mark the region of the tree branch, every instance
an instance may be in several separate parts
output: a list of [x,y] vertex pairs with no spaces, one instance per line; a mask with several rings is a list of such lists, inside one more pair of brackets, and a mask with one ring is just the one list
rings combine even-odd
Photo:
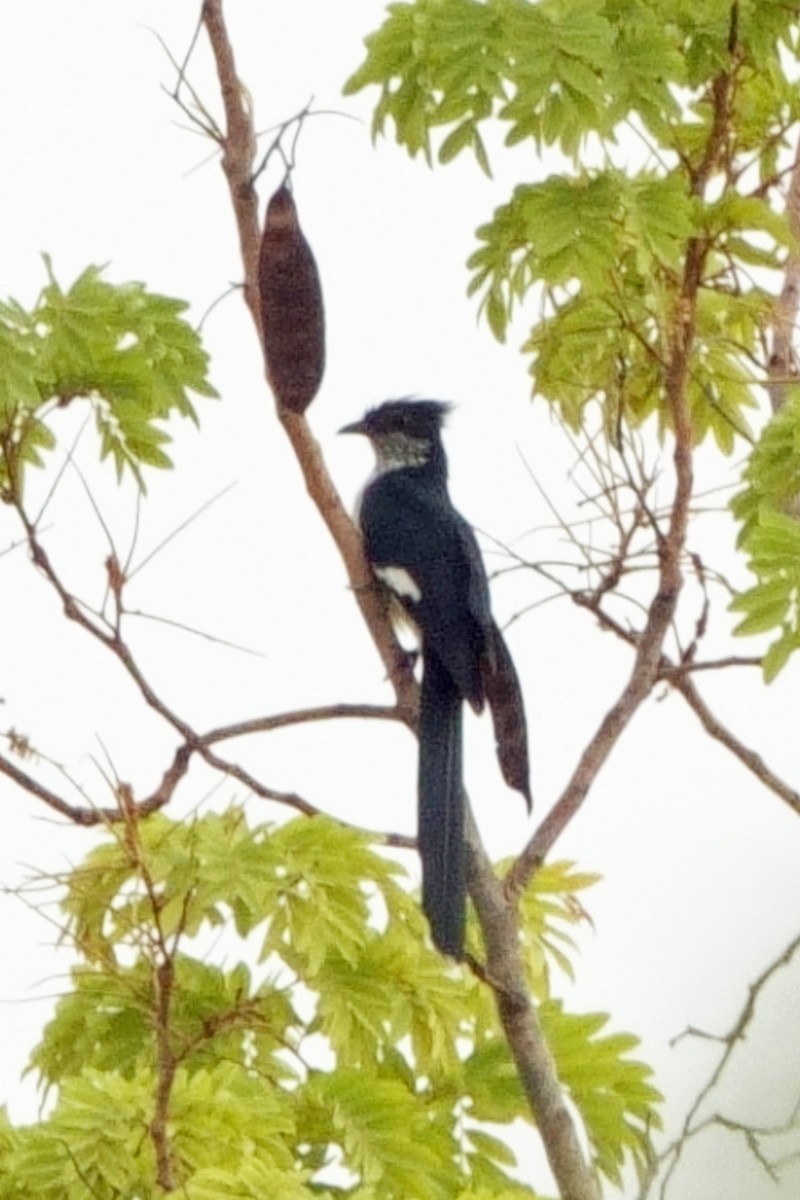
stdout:
[[[724,1047],[723,1053],[705,1084],[695,1098],[685,1118],[679,1135],[658,1157],[655,1170],[642,1189],[641,1197],[646,1197],[651,1191],[658,1168],[668,1164],[659,1189],[659,1196],[663,1198],[670,1180],[680,1161],[683,1152],[691,1141],[708,1126],[709,1122],[705,1121],[697,1125],[693,1124],[701,1107],[720,1081],[739,1043],[744,1041],[751,1026],[759,998],[777,972],[789,964],[800,949],[800,935],[797,935],[748,987],[748,994],[743,1006],[728,1032],[721,1035],[713,1035],[689,1028],[675,1041],[687,1036],[701,1037],[721,1043]],[[727,1124],[723,1118],[714,1117],[712,1123]],[[742,1131],[743,1127],[737,1124],[737,1130]]]
[[[747,746],[716,717],[699,693],[691,675],[700,671],[707,671],[739,666],[760,666],[760,658],[730,656],[717,660],[674,663],[666,654],[662,654],[658,677],[681,695],[701,722],[707,733],[727,749],[770,790],[800,816],[800,794],[773,771],[769,767],[758,753]],[[593,613],[603,629],[613,633],[628,645],[635,647],[640,635],[625,628],[606,613],[593,595],[565,590],[573,602]]]
[[566,1105],[554,1062],[526,987],[519,939],[515,906],[510,903],[503,882],[498,879],[486,854],[470,812],[468,818],[468,876],[469,890],[480,920],[487,956],[486,967],[476,971],[493,990],[499,1017],[520,1077],[520,1081],[535,1119],[550,1166],[564,1200],[599,1200],[599,1188],[579,1142],[574,1121]]
[[[45,803],[48,807],[69,819],[73,823],[84,826],[91,826],[102,822],[103,818],[93,809],[87,809],[72,805],[33,778],[4,756],[0,754],[0,772],[8,777],[22,789]],[[118,820],[119,813],[115,812]]]
[[[345,565],[351,586],[396,695],[398,706],[408,714],[408,723],[415,723],[418,704],[418,689],[408,660],[399,647],[389,621],[383,596],[377,589],[364,557],[360,536],[344,507],[326,468],[319,446],[303,416],[283,409],[279,415],[298,461],[308,492],[330,533]],[[244,295],[263,348],[258,282],[258,263],[260,236],[256,197],[252,183],[255,146],[252,117],[242,98],[248,93],[238,77],[222,11],[222,0],[204,0],[203,18],[217,69],[227,122],[222,165],[227,181],[238,232],[245,274]]]
[[[665,338],[667,350],[664,366],[664,390],[674,438],[675,486],[666,534],[658,539],[659,585],[649,606],[645,628],[635,639],[636,654],[629,681],[587,745],[565,790],[515,863],[506,881],[510,896],[519,894],[585,800],[590,788],[611,751],[660,676],[665,638],[675,615],[683,581],[681,565],[686,540],[693,484],[693,434],[687,394],[691,354],[695,335],[697,300],[709,247],[707,239],[695,236],[688,240],[682,277],[674,299]],[[713,174],[728,153],[728,131],[737,61],[738,4],[731,5],[728,49],[730,57],[729,68],[719,74],[712,87],[713,116],[708,139],[698,166],[690,171],[692,194],[701,198]]]
[[267,732],[303,723],[312,723],[336,719],[368,719],[406,721],[406,714],[396,707],[364,704],[340,704],[290,711],[267,717],[257,718],[219,727],[203,735],[200,739],[203,745],[208,746],[218,742],[260,732]]
[[[490,958],[490,980],[497,996],[501,1016],[521,1071],[526,1068],[529,1092],[563,1195],[571,1200],[596,1200],[595,1184],[579,1146],[572,1119],[563,1104],[553,1066],[525,993],[523,972],[518,950],[510,950],[516,939],[514,911],[505,903],[505,925],[492,922],[491,911],[503,895],[473,824],[469,839],[470,889],[479,914]],[[360,535],[344,508],[330,478],[319,447],[304,417],[281,408],[278,413],[300,466],[308,492],[340,552],[354,594],[395,691],[399,717],[416,730],[419,691],[408,658],[400,649],[389,621],[383,593],[377,590],[364,556]],[[246,275],[245,296],[261,337],[257,298],[256,253],[259,226],[250,196],[241,194],[241,178],[252,169],[249,140],[240,134],[233,143],[226,140],[223,162],[242,248]],[[241,114],[240,98],[244,90],[237,77],[221,14],[221,0],[205,0],[203,14],[216,63],[230,130]],[[522,997],[522,1008],[517,1001],[509,1002],[511,996]],[[483,899],[492,897],[494,904],[487,907]],[[502,958],[503,970],[492,973]],[[503,926],[504,936],[493,946]]]
[[[159,697],[144,676],[123,637],[121,624],[124,578],[120,577],[117,596],[118,619],[112,631],[100,627],[86,615],[80,602],[67,589],[38,539],[35,528],[18,500],[16,507],[23,524],[33,560],[61,600],[66,615],[113,653],[121,661],[147,703],[183,736],[184,740],[175,751],[172,763],[165,769],[161,782],[151,795],[137,802],[130,793],[125,805],[85,807],[73,805],[43,785],[4,756],[0,754],[0,770],[20,787],[75,824],[87,827],[118,823],[132,813],[141,818],[165,806],[186,774],[193,754],[199,755],[211,768],[239,781],[258,797],[280,803],[305,815],[317,815],[321,810],[294,792],[285,792],[269,787],[239,765],[222,758],[211,749],[215,743],[258,732],[266,732],[302,723],[345,718],[395,720],[415,728],[410,713],[398,707],[359,704],[340,704],[293,711],[222,726],[201,735],[175,714]],[[416,840],[397,833],[374,831],[372,836],[395,848],[416,849]]]
[[209,38],[217,67],[226,121],[226,127],[221,142],[223,152],[222,165],[234,200],[242,259],[245,267],[244,296],[257,328],[260,329],[260,306],[258,284],[258,264],[260,237],[257,208],[258,200],[253,184],[253,168],[257,147],[253,125],[249,94],[237,76],[232,47],[224,20],[222,0],[203,0],[202,20]]
[[153,999],[151,1014],[156,1050],[156,1078],[154,1090],[154,1112],[149,1128],[155,1156],[157,1182],[167,1193],[177,1188],[169,1130],[169,1105],[178,1061],[173,1051],[171,1028],[172,1002],[175,979],[175,957],[185,926],[187,907],[191,891],[185,894],[181,917],[170,945],[164,931],[161,918],[163,901],[152,875],[140,837],[137,815],[128,789],[124,787],[120,789],[120,806],[125,818],[124,842],[143,884],[150,907],[154,932],[149,949]]
[[[757,752],[748,747],[715,716],[699,693],[690,675],[697,671],[720,669],[735,666],[760,666],[760,659],[734,656],[718,660],[674,663],[666,654],[662,654],[658,677],[683,696],[710,736],[722,744],[750,770],[762,784],[787,803],[800,816],[800,794],[771,770]],[[638,635],[624,628],[604,611],[598,603],[580,593],[569,593],[575,603],[592,611],[603,628],[613,633],[628,645],[635,645]]]
[[800,794],[786,783],[769,768],[759,754],[747,747],[719,721],[699,694],[693,681],[685,675],[665,669],[662,675],[682,696],[701,722],[707,733],[730,751],[760,782],[788,805],[796,815],[800,815]]

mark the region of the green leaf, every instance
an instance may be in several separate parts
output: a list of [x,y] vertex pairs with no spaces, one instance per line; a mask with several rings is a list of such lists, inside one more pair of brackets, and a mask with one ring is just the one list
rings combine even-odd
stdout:
[[263,959],[273,952],[285,953],[287,941],[292,947],[291,957],[293,966],[312,982],[331,952],[351,963],[356,962],[365,943],[369,902],[358,884],[366,874],[388,878],[392,869],[369,850],[367,837],[321,816],[312,820],[293,821],[276,830],[271,847],[281,863],[285,881],[262,948]]
[[[778,626],[782,627],[786,634],[786,626],[785,622],[789,612],[791,597],[788,592],[784,599],[771,605],[758,605],[753,612],[736,626],[733,631],[736,636],[756,635],[767,632]],[[774,656],[770,661],[775,664]]]
[[55,401],[62,407],[87,401],[94,410],[102,458],[112,457],[119,477],[128,468],[143,487],[142,466],[164,468],[172,465],[162,446],[171,439],[161,425],[176,414],[197,421],[190,393],[210,397],[216,395],[207,378],[208,358],[195,331],[182,319],[185,303],[147,291],[141,283],[107,284],[99,267],[89,267],[65,293],[57,283],[49,259],[44,258],[50,280],[30,314],[12,301],[2,306],[0,320],[0,433],[6,430],[0,462],[0,487],[22,486],[23,464],[42,465],[39,449],[51,450],[56,440],[47,422]]
[[637,247],[641,250],[642,246],[650,253],[646,269],[653,270],[653,260],[661,266],[678,268],[685,249],[685,243],[696,231],[696,207],[689,194],[685,180],[677,173],[661,176],[645,171],[632,178],[629,195],[626,199],[627,223]]
[[465,120],[449,134],[440,147],[438,154],[439,160],[443,165],[454,159],[465,147],[472,145],[475,132],[472,120]]
[[788,627],[784,627],[782,636],[769,647],[762,660],[762,668],[765,682],[769,683],[774,680],[786,664],[791,654],[800,647],[800,638],[795,631]]
[[493,288],[486,297],[486,315],[492,332],[497,340],[502,344],[505,340],[508,317],[506,306],[502,294],[499,289]]
[[756,578],[754,586],[736,596],[730,606],[730,610],[746,614],[734,631],[739,636],[759,634],[780,628],[780,634],[765,654],[762,664],[766,681],[774,679],[800,644],[800,526],[798,502],[800,495],[800,392],[792,387],[785,403],[764,429],[744,472],[744,487],[731,501],[732,511],[740,522],[739,544],[749,556],[749,566]]
[[464,1078],[464,1087],[472,1102],[471,1112],[476,1120],[501,1123],[509,1123],[519,1117],[530,1120],[518,1075],[507,1046],[502,1038],[493,1034],[481,1040],[465,1061]]
[[[534,392],[556,407],[563,422],[576,430],[599,403],[606,435],[617,439],[621,422],[635,427],[655,416],[660,435],[671,427],[666,381],[668,348],[686,307],[681,282],[691,246],[704,267],[695,296],[687,393],[695,441],[711,438],[724,454],[752,436],[745,412],[761,379],[752,366],[761,354],[778,278],[755,283],[750,270],[780,271],[786,249],[794,246],[785,213],[774,197],[787,130],[800,119],[800,96],[784,65],[798,43],[792,6],[748,3],[737,9],[735,86],[730,89],[724,144],[720,144],[714,89],[731,67],[731,5],[725,0],[660,7],[647,0],[543,0],[536,4],[504,0],[416,0],[390,6],[385,24],[367,40],[367,57],[346,88],[378,87],[374,127],[381,132],[392,118],[397,138],[412,154],[429,148],[441,129],[439,160],[446,164],[470,145],[484,170],[486,126],[503,131],[507,146],[531,140],[536,153],[553,144],[573,165],[552,162],[553,174],[538,184],[520,186],[478,231],[478,247],[469,260],[469,295],[476,294],[493,336],[502,341],[521,308],[537,315],[525,345]],[[636,130],[648,152],[646,167],[637,173],[618,170],[617,140],[623,128]],[[751,185],[751,170],[759,170],[763,186],[756,192]],[[591,171],[581,151],[592,139]]]
[[600,877],[590,873],[576,871],[574,862],[546,863],[536,874],[531,884],[520,899],[520,919],[522,942],[525,951],[528,980],[532,993],[542,1001],[551,994],[550,981],[550,965],[555,964],[572,979],[573,970],[568,951],[574,950],[574,943],[566,931],[588,917],[577,897],[577,893],[597,883]]
[[585,1124],[597,1169],[619,1187],[622,1167],[627,1155],[640,1170],[646,1168],[650,1154],[650,1131],[662,1127],[657,1106],[662,1097],[651,1083],[652,1071],[647,1065],[627,1057],[638,1044],[638,1039],[628,1034],[599,1036],[609,1020],[605,1014],[568,1014],[557,1001],[549,1001],[540,1007],[541,1024],[556,1059],[558,1075],[571,1094]]
[[[323,816],[250,827],[242,811],[234,808],[179,822],[159,813],[112,828],[68,879],[62,909],[81,960],[31,1062],[56,1095],[52,1113],[31,1133],[0,1127],[0,1147],[22,1187],[45,1200],[64,1200],[65,1188],[91,1186],[95,1195],[157,1195],[157,1165],[165,1153],[184,1195],[259,1198],[264,1194],[317,1195],[328,1164],[338,1160],[358,1195],[411,1195],[440,1200],[456,1195],[533,1196],[506,1174],[515,1158],[502,1139],[474,1123],[531,1119],[488,989],[429,949],[418,901],[399,885],[397,865],[377,854],[366,837]],[[617,1120],[633,1126],[625,1058],[635,1038],[597,1038],[603,1018],[579,1019],[579,1038],[562,1021],[553,1046],[580,1107],[579,1087],[617,1096]],[[523,901],[523,946],[557,960],[557,944],[581,913],[574,895],[595,879],[565,863],[545,866]],[[267,954],[266,974],[249,970],[235,949],[254,933]],[[207,933],[226,919],[231,926],[222,964],[210,960]],[[163,1143],[154,1136],[154,1106],[167,1088]],[[641,1079],[634,1112],[646,1111],[651,1095]],[[585,1076],[570,1058],[574,1051],[592,1067]],[[477,950],[476,922],[470,914],[468,937]],[[637,1154],[635,1136],[619,1153]]]
[[356,1071],[339,1070],[334,1074],[315,1077],[314,1089],[319,1101],[331,1110],[336,1138],[342,1149],[346,1164],[364,1184],[384,1194],[418,1196],[422,1200],[442,1200],[453,1186],[453,1171],[442,1152],[450,1143],[444,1132],[431,1122],[412,1094],[398,1082],[372,1078],[366,1087],[364,1074]]
[[477,1129],[470,1129],[465,1133],[468,1140],[483,1156],[504,1166],[513,1167],[517,1165],[517,1158],[513,1151],[503,1142],[491,1135]]

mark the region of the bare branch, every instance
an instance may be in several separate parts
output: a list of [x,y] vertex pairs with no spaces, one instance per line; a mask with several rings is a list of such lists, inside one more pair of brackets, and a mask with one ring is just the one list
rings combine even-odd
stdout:
[[206,746],[222,741],[259,732],[266,732],[299,724],[325,721],[335,719],[374,719],[399,721],[407,723],[407,715],[397,707],[342,703],[334,705],[291,711],[266,717],[252,719],[221,727],[204,734],[200,740]]
[[[182,62],[178,63],[162,37],[156,30],[150,30],[160,45],[176,73],[176,81],[173,90],[163,89],[177,105],[191,123],[190,130],[209,138],[221,146],[223,140],[221,131],[203,104],[197,92],[188,80],[187,74],[189,62],[194,51],[202,25],[202,16],[198,21]],[[183,99],[182,92],[184,88],[188,91],[193,107]]]
[[186,518],[175,527],[150,551],[134,566],[131,565],[132,551],[126,563],[126,579],[130,580],[150,562],[168,545],[185,530],[206,511],[231,491],[236,485],[235,481],[227,484],[205,501]]
[[171,1047],[170,1026],[171,1001],[174,982],[174,964],[171,956],[165,956],[153,972],[156,989],[156,1005],[154,1015],[156,1050],[156,1084],[154,1098],[154,1112],[149,1128],[156,1159],[156,1178],[159,1185],[168,1193],[175,1189],[172,1157],[168,1131],[169,1103],[176,1070],[176,1061]]
[[34,563],[42,572],[61,599],[66,617],[79,625],[94,638],[115,654],[136,684],[147,704],[179,732],[187,743],[194,746],[197,742],[197,736],[190,726],[166,705],[155,692],[139,668],[118,629],[107,631],[99,626],[86,615],[81,605],[67,589],[54,568],[48,555],[38,538],[36,530],[18,499],[16,508],[25,530]]
[[121,811],[125,822],[124,845],[144,886],[149,903],[153,931],[149,939],[148,965],[151,971],[153,1002],[151,1014],[156,1048],[156,1080],[154,1090],[154,1110],[149,1129],[156,1161],[156,1179],[167,1193],[175,1188],[174,1166],[168,1128],[169,1104],[178,1061],[172,1047],[171,1025],[172,999],[175,978],[174,959],[183,933],[191,890],[185,893],[181,917],[170,946],[164,931],[161,917],[163,901],[150,869],[139,831],[139,815],[135,809],[130,791],[123,785],[118,790]]
[[74,462],[74,453],[91,417],[91,410],[83,420],[64,459],[55,475],[37,515],[34,522],[37,527],[41,525],[42,520],[69,465]]
[[[748,993],[744,1004],[728,1032],[721,1035],[713,1035],[690,1029],[680,1036],[697,1036],[720,1042],[725,1048],[707,1081],[695,1098],[685,1118],[678,1136],[656,1159],[656,1170],[643,1188],[641,1197],[649,1195],[658,1168],[668,1164],[660,1184],[659,1195],[663,1198],[671,1178],[679,1164],[683,1152],[694,1138],[712,1123],[718,1123],[732,1128],[734,1124],[726,1118],[715,1117],[708,1121],[694,1124],[701,1107],[719,1083],[739,1043],[745,1040],[752,1023],[759,998],[778,971],[789,964],[800,949],[800,934],[786,947],[762,972],[748,987]],[[740,1132],[744,1127],[736,1125]],[[757,1154],[763,1166],[764,1160]]]
[[4,756],[0,754],[0,773],[4,774],[20,787],[75,824],[90,826],[101,822],[94,810],[85,809],[72,805],[33,778]]
[[[304,417],[282,409],[280,417],[302,471],[307,490],[329,531],[346,567],[351,587],[396,693],[399,707],[415,715],[418,705],[417,685],[406,657],[399,648],[389,621],[383,596],[378,591],[364,558],[361,540],[330,478],[319,448]],[[224,20],[221,0],[204,0],[203,17],[216,65],[227,121],[222,164],[228,185],[238,232],[245,276],[244,296],[260,339],[261,329],[258,271],[260,236],[256,195],[252,183],[256,143],[249,106],[243,101],[247,93],[236,72],[235,63]]]
[[469,812],[467,828],[469,890],[480,919],[487,956],[486,965],[476,972],[493,990],[500,1020],[516,1064],[522,1086],[534,1115],[550,1165],[559,1186],[559,1194],[567,1200],[599,1200],[599,1190],[595,1179],[588,1167],[576,1133],[575,1124],[567,1108],[552,1057],[524,982],[525,976],[521,955],[515,907],[510,904],[502,881],[497,878],[481,842],[473,817]]
[[683,697],[701,722],[707,733],[724,746],[765,786],[787,804],[796,814],[800,816],[800,793],[788,785],[768,767],[759,754],[743,744],[738,738],[719,721],[699,694],[693,681],[680,671],[673,672],[666,668],[662,674]]
[[136,609],[127,608],[123,611],[125,616],[164,625],[216,645],[247,655],[259,658],[265,657],[263,652],[219,636],[213,634],[207,631],[161,615]]
[[244,293],[246,302],[255,321],[256,329],[260,329],[258,284],[259,226],[257,210],[257,198],[253,183],[256,142],[248,92],[237,76],[233,53],[224,18],[222,0],[203,0],[202,18],[211,46],[217,69],[226,120],[226,128],[221,140],[223,148],[222,166],[231,192],[236,218],[245,273]]
[[[239,765],[221,758],[209,748],[213,743],[249,733],[283,727],[305,721],[347,716],[365,716],[375,718],[400,720],[414,728],[414,716],[408,709],[373,706],[337,706],[279,715],[215,730],[203,738],[167,705],[154,690],[136,662],[117,625],[112,632],[100,627],[86,615],[77,600],[67,589],[57,573],[21,503],[17,500],[16,507],[26,533],[33,560],[61,599],[65,614],[115,655],[131,677],[147,704],[180,733],[183,740],[159,787],[152,796],[137,804],[131,797],[131,804],[140,815],[157,810],[170,800],[178,783],[186,773],[191,755],[195,752],[215,770],[238,780],[257,796],[283,804],[307,815],[316,815],[320,810],[295,793],[279,791],[264,784]],[[39,783],[8,760],[0,756],[0,770],[26,790],[75,823],[89,825],[120,820],[120,813],[114,808],[81,808],[70,804]],[[400,835],[389,835],[393,845],[405,845],[409,842]],[[121,588],[124,581],[120,581],[118,609],[121,613]],[[411,667],[406,666],[412,680]]]
[[[769,789],[800,815],[800,794],[772,771],[757,752],[748,747],[728,729],[712,712],[700,695],[690,676],[697,672],[747,666],[761,667],[761,658],[730,656],[726,658],[696,662],[689,661],[676,664],[663,653],[659,666],[658,677],[679,692],[699,718],[707,733],[730,751]],[[583,593],[566,591],[574,603],[591,611],[604,629],[612,633],[629,646],[636,647],[639,635],[625,628],[606,613],[594,598]]]

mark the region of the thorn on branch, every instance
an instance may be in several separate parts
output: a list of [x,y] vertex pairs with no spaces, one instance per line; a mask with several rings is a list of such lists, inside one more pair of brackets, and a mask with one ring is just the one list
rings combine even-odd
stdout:
[[115,554],[111,553],[106,559],[104,563],[108,577],[109,588],[116,599],[118,607],[120,603],[122,590],[125,582],[125,575],[121,567]]

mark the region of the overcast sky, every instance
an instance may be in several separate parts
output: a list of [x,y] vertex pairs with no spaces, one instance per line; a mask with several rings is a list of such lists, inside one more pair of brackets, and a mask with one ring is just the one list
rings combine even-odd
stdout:
[[[568,509],[571,450],[541,400],[531,405],[520,328],[507,348],[496,345],[465,294],[473,233],[518,180],[541,178],[544,169],[527,146],[516,150],[488,181],[468,158],[434,171],[386,141],[370,143],[370,94],[343,100],[340,86],[360,61],[362,37],[383,17],[379,0],[274,0],[271,5],[229,0],[227,10],[240,74],[251,93],[259,131],[282,121],[308,103],[342,113],[308,121],[298,149],[294,197],[321,270],[328,326],[328,362],[322,389],[308,416],[348,504],[371,466],[367,447],[334,431],[387,395],[420,394],[457,402],[448,437],[454,500],[481,531],[549,561],[563,552],[533,479]],[[600,777],[588,803],[555,852],[605,876],[584,899],[595,926],[581,931],[576,985],[562,984],[570,1008],[609,1011],[615,1028],[639,1033],[675,1120],[713,1058],[708,1043],[667,1044],[688,1025],[723,1033],[744,1004],[747,984],[797,931],[799,822],[718,747],[708,744],[680,698],[660,693],[643,709]],[[0,295],[31,305],[45,280],[40,254],[47,251],[64,286],[90,263],[106,264],[110,281],[141,280],[151,289],[188,300],[194,323],[241,277],[233,223],[218,160],[165,95],[175,77],[157,35],[181,59],[196,22],[197,2],[29,0],[0,7],[0,150],[4,171],[0,253]],[[263,381],[253,328],[236,292],[209,313],[203,330],[220,402],[198,401],[202,429],[173,428],[175,472],[149,475],[135,563],[223,487],[235,486],[144,568],[131,586],[132,605],[243,645],[254,653],[237,652],[142,618],[132,628],[133,649],[165,699],[199,727],[323,702],[387,700],[383,672],[346,587],[344,572],[305,494]],[[65,621],[45,585],[20,551],[0,556],[2,728],[14,727],[86,785],[96,803],[110,802],[97,765],[109,765],[142,796],[152,789],[175,745],[171,732],[146,711],[115,665]],[[616,698],[630,663],[627,651],[593,628],[588,615],[561,601],[535,606],[508,634],[526,689],[538,820],[554,802],[602,715]],[[291,731],[242,749],[242,757],[273,787],[294,789],[326,810],[374,829],[414,830],[414,744],[403,730],[339,725]],[[69,963],[54,927],[12,895],[2,902],[0,1094],[16,1120],[33,1119],[38,1101],[33,1080],[18,1080]],[[763,1122],[785,1118],[800,1074],[796,977],[777,982],[736,1078],[735,1116]],[[702,679],[702,691],[722,719],[796,785],[797,663],[767,691],[753,674]],[[64,825],[0,777],[3,818],[0,875],[9,886],[80,860],[92,836]],[[77,479],[67,474],[49,512],[48,546],[76,592],[99,602],[107,544]],[[469,789],[492,855],[513,854],[534,828],[497,775],[487,723],[472,722],[468,734]],[[121,548],[129,545],[136,507],[133,486],[117,488],[110,465],[99,468],[90,428],[78,453]],[[730,1142],[709,1158],[716,1195],[753,1200],[776,1194]],[[494,605],[502,620],[550,595],[540,579],[518,574],[494,585]],[[733,527],[710,519],[699,543],[742,583],[746,577],[727,549]],[[220,111],[203,37],[190,76],[211,110]],[[210,781],[197,772],[175,805],[176,816],[201,803]],[[72,411],[58,415],[61,446],[68,447],[82,416]],[[0,513],[0,550],[19,536],[11,513]],[[723,484],[736,478],[734,461],[708,480]],[[279,181],[276,171],[262,179],[262,204]],[[225,787],[207,804],[242,795]],[[721,631],[733,625],[719,606]]]

